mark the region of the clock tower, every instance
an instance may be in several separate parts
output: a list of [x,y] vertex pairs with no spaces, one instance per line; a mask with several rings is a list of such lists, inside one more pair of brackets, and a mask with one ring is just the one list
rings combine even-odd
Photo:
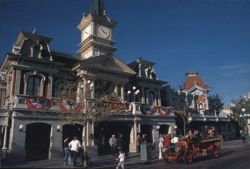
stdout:
[[82,60],[87,59],[91,57],[95,57],[103,55],[112,55],[113,53],[116,49],[113,45],[114,45],[114,42],[112,38],[112,29],[116,26],[116,22],[113,21],[106,15],[103,0],[92,0],[90,11],[90,12],[86,17],[84,16],[77,27],[81,32],[81,43],[79,44],[80,48],[77,52],[80,56],[81,61]]

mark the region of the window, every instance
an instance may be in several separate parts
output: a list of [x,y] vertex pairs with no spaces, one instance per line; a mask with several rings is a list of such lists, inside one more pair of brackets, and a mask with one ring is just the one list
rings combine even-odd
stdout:
[[62,93],[64,88],[63,85],[62,81],[57,81],[55,84],[55,97],[60,97],[60,95],[64,94]]
[[150,90],[148,98],[149,104],[148,102],[149,106],[154,106],[155,104],[154,105],[155,101],[156,97],[155,98],[155,94],[152,90],[151,92]]
[[6,89],[1,89],[0,92],[1,92],[0,95],[0,106],[3,107],[5,103],[6,97]]
[[29,76],[27,82],[27,95],[35,96],[39,96],[40,81],[41,81],[40,77],[39,77],[35,75],[31,75],[33,76]]

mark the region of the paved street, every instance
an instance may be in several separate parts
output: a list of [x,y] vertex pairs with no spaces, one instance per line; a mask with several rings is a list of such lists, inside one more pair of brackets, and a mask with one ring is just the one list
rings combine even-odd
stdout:
[[[245,144],[240,141],[242,140],[233,140],[235,141],[223,142],[221,148],[222,148],[221,157],[217,159],[210,159],[208,158],[198,159],[193,162],[194,163],[189,165],[182,163],[172,163],[168,164],[161,160],[156,159],[156,155],[155,153],[152,162],[147,164],[140,160],[139,154],[132,154],[126,159],[125,166],[126,169],[141,169],[139,168],[148,169],[168,168],[175,169],[218,169],[216,168],[225,169],[250,169],[250,144]],[[31,162],[19,165],[12,166],[10,165],[5,168],[70,168],[73,166],[63,166],[63,160],[47,160],[43,161]],[[115,164],[112,156],[108,155],[101,158],[92,159],[92,165],[88,168],[95,169],[101,168],[104,169],[115,169]]]

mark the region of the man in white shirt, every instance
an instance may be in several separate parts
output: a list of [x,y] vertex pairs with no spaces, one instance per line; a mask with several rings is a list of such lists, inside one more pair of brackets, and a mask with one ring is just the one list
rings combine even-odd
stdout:
[[180,140],[179,139],[175,134],[174,137],[171,139],[171,143],[175,144],[176,143]]
[[79,149],[81,146],[80,142],[77,138],[76,135],[74,138],[69,144],[70,149],[73,155],[73,165],[76,166],[76,162]]

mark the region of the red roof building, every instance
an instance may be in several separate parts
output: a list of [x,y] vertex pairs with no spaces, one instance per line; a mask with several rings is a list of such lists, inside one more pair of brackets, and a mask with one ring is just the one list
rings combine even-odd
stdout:
[[186,74],[186,79],[183,86],[183,90],[182,91],[188,95],[193,95],[193,100],[191,105],[189,105],[190,108],[194,108],[195,109],[202,114],[204,113],[204,111],[209,109],[208,104],[207,93],[209,92],[209,88],[207,84],[206,85],[200,76],[199,77],[197,72],[189,72],[187,73]]

